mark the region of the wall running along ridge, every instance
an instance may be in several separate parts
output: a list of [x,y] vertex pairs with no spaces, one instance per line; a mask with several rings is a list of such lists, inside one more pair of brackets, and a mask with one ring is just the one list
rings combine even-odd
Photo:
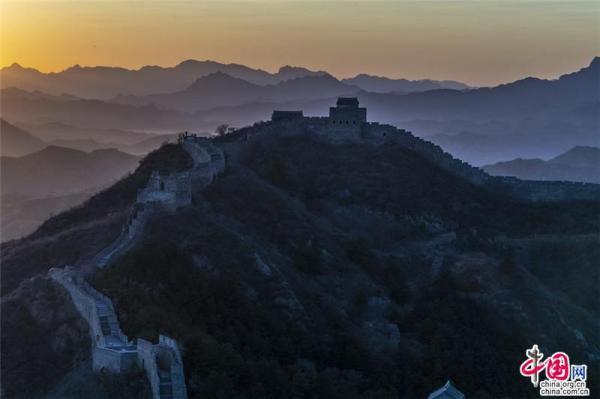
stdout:
[[[79,271],[69,266],[62,268],[51,268],[48,275],[67,290],[76,308],[89,325],[92,347],[93,370],[106,370],[116,373],[123,373],[136,365],[145,370],[151,387],[153,399],[187,399],[187,392],[181,355],[176,341],[171,338],[160,335],[158,344],[139,338],[134,343],[121,331],[116,313],[111,300],[97,291],[87,283]],[[146,187],[139,190],[136,202],[133,206],[120,234],[115,241],[98,253],[91,262],[99,268],[105,267],[129,248],[134,240],[140,236],[146,223],[154,212],[161,210],[172,211],[192,203],[192,193],[201,190],[213,182],[217,175],[225,169],[225,159],[222,151],[208,140],[194,135],[185,134],[180,137],[180,143],[193,159],[193,166],[190,170],[162,177],[157,171],[153,172]]]

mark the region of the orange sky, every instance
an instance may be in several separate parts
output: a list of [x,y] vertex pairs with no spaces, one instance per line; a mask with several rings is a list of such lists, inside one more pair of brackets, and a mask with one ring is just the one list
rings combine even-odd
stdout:
[[553,77],[585,66],[594,55],[600,55],[600,3],[576,1],[555,2],[542,0],[526,1],[373,1],[224,1],[216,2],[116,1],[0,0],[2,29],[0,63],[5,66],[16,62],[45,71],[58,71],[74,64],[122,66],[135,69],[148,64],[171,66],[190,58],[240,63],[272,71],[285,64],[298,65],[327,70],[339,77],[351,76],[360,72],[406,78],[454,79],[477,85],[486,85],[514,80],[526,76]]

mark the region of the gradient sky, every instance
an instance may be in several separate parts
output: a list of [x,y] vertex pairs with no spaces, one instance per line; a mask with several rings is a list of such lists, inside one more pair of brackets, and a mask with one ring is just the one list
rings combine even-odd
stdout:
[[0,0],[2,29],[0,65],[6,66],[15,62],[44,71],[59,71],[74,64],[119,66],[134,68],[149,64],[171,66],[190,58],[239,63],[271,71],[287,64],[326,70],[339,77],[349,77],[361,72],[392,77],[454,79],[477,85],[487,85],[510,81],[527,76],[552,77],[578,69],[588,64],[594,55],[600,55],[600,1],[452,1],[221,1],[217,2],[141,1],[114,1]]

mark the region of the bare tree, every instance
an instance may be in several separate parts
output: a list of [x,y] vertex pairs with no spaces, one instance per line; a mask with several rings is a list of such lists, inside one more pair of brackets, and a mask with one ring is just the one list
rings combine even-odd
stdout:
[[229,125],[227,124],[219,124],[216,129],[216,134],[217,132],[218,136],[224,136],[228,131]]

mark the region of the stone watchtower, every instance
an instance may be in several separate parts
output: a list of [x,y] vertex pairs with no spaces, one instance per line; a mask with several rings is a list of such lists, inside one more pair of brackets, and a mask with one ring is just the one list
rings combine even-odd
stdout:
[[336,107],[330,107],[329,116],[330,123],[335,126],[340,126],[349,127],[353,125],[359,125],[367,121],[366,114],[366,108],[359,107],[359,102],[357,98],[353,97],[341,97],[337,99]]
[[357,98],[353,97],[339,97],[335,107],[330,107],[329,114],[328,128],[332,134],[341,138],[352,138],[348,136],[356,136],[356,138],[360,138],[362,124],[367,123],[366,108],[359,107],[359,102]]

